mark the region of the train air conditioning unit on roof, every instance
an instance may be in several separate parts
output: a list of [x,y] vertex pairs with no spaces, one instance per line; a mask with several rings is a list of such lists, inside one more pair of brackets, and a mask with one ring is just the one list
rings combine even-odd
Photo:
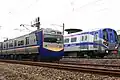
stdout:
[[84,31],[81,29],[76,29],[72,28],[74,29],[65,29],[66,32],[68,32],[68,34],[79,32]]

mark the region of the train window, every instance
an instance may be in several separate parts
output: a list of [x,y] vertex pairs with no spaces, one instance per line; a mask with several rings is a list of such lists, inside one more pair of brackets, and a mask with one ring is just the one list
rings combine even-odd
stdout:
[[61,32],[57,32],[57,34],[63,34]]
[[113,30],[115,38],[115,41],[118,42],[118,37],[116,31]]
[[3,46],[5,50],[6,47],[5,42]]
[[17,41],[15,39],[14,44],[14,46],[17,46]]
[[11,43],[13,42],[9,43],[9,47],[13,47],[13,43]]
[[21,40],[21,45],[24,45],[24,40]]
[[8,43],[6,43],[6,48],[8,48]]
[[26,37],[26,45],[30,44],[29,43],[29,37]]
[[0,49],[4,48],[3,47],[3,43],[0,43]]
[[113,36],[111,32],[110,34],[110,41],[112,39],[113,41]]
[[95,32],[94,40],[97,40],[98,38],[98,32]]
[[44,35],[44,42],[57,43],[63,43],[63,36],[54,35],[50,35],[46,34],[48,35]]
[[84,37],[83,35],[81,41],[84,41]]
[[22,45],[21,44],[21,41],[18,41],[18,46]]
[[18,41],[18,46],[24,45],[24,40],[20,40],[22,41]]
[[112,32],[112,29],[108,29],[109,32]]
[[85,40],[87,40],[87,34],[85,37]]
[[71,38],[71,42],[76,42],[77,38],[75,37],[73,38]]
[[69,38],[67,38],[63,41],[66,43],[69,43]]
[[108,33],[105,28],[103,31],[103,39],[108,40]]

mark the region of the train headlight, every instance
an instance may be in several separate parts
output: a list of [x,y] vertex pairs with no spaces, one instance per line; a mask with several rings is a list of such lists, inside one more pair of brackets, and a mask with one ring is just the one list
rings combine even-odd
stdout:
[[118,49],[119,45],[117,45],[116,44],[115,49]]

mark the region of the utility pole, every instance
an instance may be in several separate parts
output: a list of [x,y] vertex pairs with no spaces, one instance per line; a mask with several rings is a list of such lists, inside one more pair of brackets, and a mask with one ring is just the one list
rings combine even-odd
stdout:
[[20,26],[22,26],[28,30],[31,31],[29,29],[24,26],[26,26],[37,27],[37,30],[41,29],[40,28],[40,18],[38,17],[35,19],[33,25],[31,22],[31,25],[25,24],[20,24]]
[[63,23],[62,25],[52,24],[50,25],[62,27],[63,35],[64,35],[65,24]]
[[63,36],[64,34],[64,25],[65,27],[64,22],[62,28],[63,26]]
[[31,24],[31,27],[37,27],[37,30],[41,29],[40,28],[40,18],[38,16],[35,20],[34,24]]
[[37,21],[36,25],[38,31],[39,28],[40,30],[40,18],[38,16]]

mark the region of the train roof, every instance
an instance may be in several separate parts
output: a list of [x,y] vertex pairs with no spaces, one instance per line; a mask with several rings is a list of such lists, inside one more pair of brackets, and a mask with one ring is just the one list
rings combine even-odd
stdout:
[[112,29],[110,28],[94,28],[96,29],[84,30],[80,32],[73,33],[64,35],[64,36],[68,36],[78,34],[90,32],[92,32],[105,29]]
[[[41,29],[33,31],[27,34],[16,37],[11,39],[5,40],[3,41],[6,42],[9,40],[17,39],[18,38],[26,36],[26,37],[31,34],[36,33],[38,30],[38,32],[43,30],[44,32],[44,34],[50,34],[47,32],[51,31],[55,31],[60,32],[59,30],[55,30],[50,28],[41,28]],[[60,33],[60,35],[61,35],[61,34]]]
[[82,29],[70,28],[69,29],[65,29],[66,32],[68,32],[68,34],[79,32],[84,31]]

